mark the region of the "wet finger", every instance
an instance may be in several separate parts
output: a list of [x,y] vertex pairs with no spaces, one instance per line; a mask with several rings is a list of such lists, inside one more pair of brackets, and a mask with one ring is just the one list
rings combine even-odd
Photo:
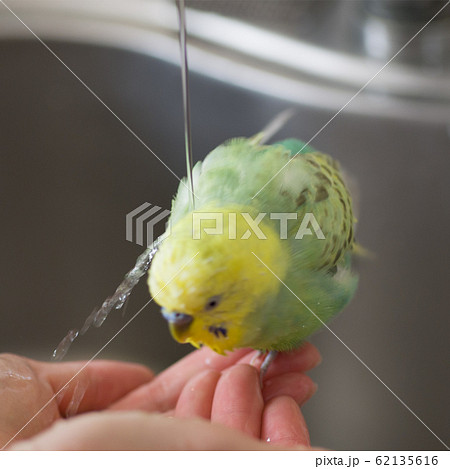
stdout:
[[261,439],[275,445],[291,447],[301,445],[308,447],[310,446],[309,432],[302,414],[297,404],[291,397],[285,396],[280,396],[272,399],[266,404],[263,415],[262,420]]
[[264,386],[262,391],[264,400],[266,402],[275,397],[284,396],[290,396],[298,405],[302,405],[317,391],[317,386],[310,377],[302,373],[294,372],[279,375],[267,380],[264,382]]
[[[279,352],[272,363],[270,365],[264,378],[264,380],[270,379],[271,377],[290,372],[305,372],[319,365],[321,361],[321,357],[319,352],[315,346],[309,343],[305,343],[302,347],[296,350],[288,352]],[[240,363],[249,363],[259,369],[266,355],[261,353],[258,357],[258,352],[254,351],[241,358]]]
[[220,355],[205,347],[188,355],[164,371],[159,375],[150,383],[134,391],[120,401],[111,406],[111,409],[129,409],[163,412],[175,408],[177,402],[181,392],[188,381],[197,374],[205,370],[212,370],[221,371],[236,363],[242,356],[248,353],[248,349],[238,350],[225,356]]
[[141,365],[116,361],[96,360],[91,362],[50,363],[31,361],[40,379],[44,382],[48,382],[54,393],[58,393],[56,400],[62,415],[69,416],[88,411],[104,409],[138,387],[151,381],[154,376],[151,370]]
[[211,414],[211,421],[222,424],[226,426],[243,432],[254,437],[259,438],[261,430],[261,421],[264,405],[260,387],[258,371],[253,367],[243,364],[239,364],[224,371],[217,384]]
[[181,392],[180,396],[177,403],[174,415],[177,417],[200,417],[208,420],[211,416],[211,411],[216,385],[220,377],[220,373],[215,370],[206,370],[195,376],[189,380]]

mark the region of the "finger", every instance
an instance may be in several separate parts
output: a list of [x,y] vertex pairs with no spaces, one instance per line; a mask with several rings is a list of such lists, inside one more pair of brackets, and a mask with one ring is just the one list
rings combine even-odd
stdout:
[[261,430],[261,421],[264,403],[262,397],[258,373],[255,368],[244,364],[239,364],[223,372],[217,384],[212,407],[211,416],[211,421],[222,424],[228,427],[239,430],[253,437],[259,438]]
[[31,361],[23,357],[11,354],[0,354],[0,448],[12,439],[20,439],[29,437],[49,426],[52,422],[60,417],[57,405],[51,401],[53,394],[51,387],[48,383],[41,383]]
[[111,409],[120,410],[131,409],[163,412],[175,408],[178,399],[182,390],[188,381],[194,376],[200,372],[207,369],[221,371],[237,362],[242,356],[248,353],[249,349],[241,349],[224,356],[220,355],[205,347],[201,349],[193,352],[170,367],[155,378],[149,385],[143,386],[131,393],[123,399],[111,406]]
[[276,376],[264,382],[263,393],[264,402],[267,402],[275,397],[282,396],[290,396],[298,405],[302,405],[317,391],[317,385],[312,381],[310,377],[302,373],[292,372],[277,376]]
[[11,450],[72,450],[76,451],[97,450],[197,450],[260,450],[276,448],[242,434],[219,425],[215,425],[200,419],[183,419],[169,418],[156,414],[151,414],[135,411],[111,412],[91,413],[71,419],[58,422],[48,430],[42,432],[35,437],[13,446]]
[[272,444],[291,447],[292,446],[301,445],[309,447],[310,445],[309,435],[305,421],[301,412],[297,404],[291,397],[285,396],[280,396],[272,399],[266,404],[262,419],[261,439]]
[[205,371],[195,376],[189,380],[181,392],[180,396],[177,403],[174,415],[178,417],[198,417],[206,419],[209,419],[211,415],[211,411],[216,385],[220,377],[220,373],[215,370],[205,370]]
[[49,383],[54,393],[58,393],[57,400],[61,415],[70,415],[87,411],[103,409],[140,386],[152,380],[154,375],[149,369],[141,365],[121,362],[99,360],[88,363],[80,362],[55,363],[55,364],[33,361],[33,365],[41,381]]
[[[274,376],[289,372],[304,372],[309,370],[320,364],[321,360],[321,357],[319,352],[315,346],[309,343],[305,343],[302,347],[290,352],[279,352],[269,367],[265,376],[265,380],[269,379]],[[249,363],[258,368],[260,367],[264,359],[264,355],[258,356],[255,354],[259,353],[255,351],[248,354],[241,359],[240,363]]]

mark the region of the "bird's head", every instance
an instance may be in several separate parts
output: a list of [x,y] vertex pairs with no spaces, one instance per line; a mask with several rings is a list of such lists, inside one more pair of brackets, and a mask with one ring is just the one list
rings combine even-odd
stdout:
[[282,278],[286,270],[287,262],[286,248],[280,243],[279,234],[263,220],[258,223],[261,232],[252,231],[244,212],[254,220],[257,215],[249,211],[245,212],[242,207],[227,207],[226,209],[191,212],[173,226],[170,233],[162,243],[152,262],[148,283],[152,297],[162,306],[162,314],[168,322],[171,333],[176,340],[183,343],[188,342],[195,346],[206,345],[219,353],[247,345],[259,327],[256,312],[270,298],[274,298],[280,286],[277,276]]

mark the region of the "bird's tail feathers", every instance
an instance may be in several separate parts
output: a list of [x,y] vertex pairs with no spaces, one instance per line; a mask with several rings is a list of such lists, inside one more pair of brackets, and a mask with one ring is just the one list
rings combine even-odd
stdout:
[[288,108],[275,116],[264,128],[264,129],[252,137],[250,139],[251,143],[258,144],[265,144],[269,140],[277,133],[281,130],[284,125],[293,117],[296,112],[293,108]]
[[375,253],[357,243],[354,243],[353,247],[352,252],[354,255],[372,260],[376,257]]

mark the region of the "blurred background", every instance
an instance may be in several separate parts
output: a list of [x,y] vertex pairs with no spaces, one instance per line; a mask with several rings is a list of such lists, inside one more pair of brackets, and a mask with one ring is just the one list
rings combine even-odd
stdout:
[[[336,157],[359,184],[358,242],[375,253],[375,259],[357,261],[361,282],[354,301],[329,326],[432,431],[448,444],[448,358],[450,195],[450,5],[442,10],[430,24],[424,26],[446,3],[441,1],[408,1],[198,0],[187,1],[193,150],[197,161],[229,137],[249,136],[257,132],[280,111],[292,106],[297,112],[276,138],[295,136]],[[125,215],[146,202],[168,209],[179,182],[121,123],[118,117],[179,176],[185,176],[183,122],[176,9],[173,1],[115,0],[11,0],[7,3],[15,15],[0,3],[0,241],[2,248],[0,271],[1,307],[0,350],[47,361],[67,330],[80,327],[89,313],[113,292],[144,248],[125,239]],[[319,385],[317,393],[304,409],[314,445],[347,450],[441,450],[445,447],[326,329],[310,339],[322,351],[323,363],[310,374]],[[137,361],[160,371],[192,349],[173,342],[155,303],[150,305],[102,353],[100,357]],[[91,329],[74,343],[65,360],[88,359],[150,298],[144,281],[132,295],[125,313],[114,311],[100,329]],[[424,29],[380,73],[381,69],[420,29]],[[31,32],[32,30],[67,66],[54,57]],[[78,76],[109,108],[104,105],[77,80]],[[164,222],[156,227],[157,235],[164,230]]]

